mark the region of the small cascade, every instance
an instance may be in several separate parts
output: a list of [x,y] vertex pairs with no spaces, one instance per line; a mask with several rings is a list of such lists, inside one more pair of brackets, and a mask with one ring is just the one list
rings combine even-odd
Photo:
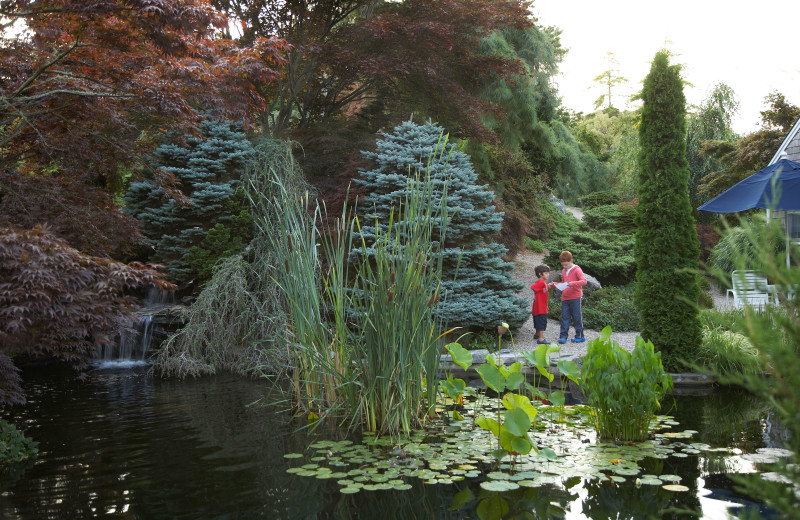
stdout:
[[165,336],[164,326],[170,309],[175,306],[173,291],[164,291],[154,287],[150,287],[144,300],[142,308],[136,312],[138,319],[134,325],[121,328],[118,337],[118,344],[105,346],[98,353],[96,359],[100,368],[124,367],[145,364],[151,347],[163,340]]

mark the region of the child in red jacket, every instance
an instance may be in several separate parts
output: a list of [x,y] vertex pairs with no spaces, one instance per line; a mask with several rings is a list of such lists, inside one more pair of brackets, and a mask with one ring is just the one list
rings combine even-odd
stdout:
[[[559,256],[559,260],[563,268],[561,282],[558,287],[562,292],[562,306],[560,336],[557,343],[563,344],[567,342],[570,324],[571,320],[576,332],[572,341],[576,343],[585,342],[582,319],[581,301],[583,293],[582,287],[586,285],[587,281],[580,267],[574,264],[571,252],[563,251]],[[552,282],[549,287],[557,287]]]
[[532,312],[536,338],[538,344],[545,344],[550,343],[544,339],[543,334],[547,327],[548,313],[548,299],[549,295],[547,281],[550,270],[547,265],[540,265],[534,268],[534,274],[538,279],[531,287],[535,294],[535,297],[532,308]]

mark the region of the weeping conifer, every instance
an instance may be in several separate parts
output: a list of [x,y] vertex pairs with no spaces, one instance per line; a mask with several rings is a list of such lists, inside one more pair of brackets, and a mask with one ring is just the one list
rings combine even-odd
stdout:
[[642,91],[643,105],[640,138],[638,197],[634,254],[637,264],[635,301],[639,311],[642,338],[653,342],[662,355],[664,366],[673,371],[684,368],[681,362],[691,359],[690,352],[699,346],[701,339],[697,302],[699,291],[696,272],[698,266],[699,246],[688,194],[689,169],[686,157],[686,117],[685,100],[679,65],[669,65],[668,54],[662,51],[656,54]]
[[[362,232],[368,244],[374,242],[376,224],[385,230],[392,211],[405,196],[409,178],[428,169],[434,190],[439,193],[446,189],[449,220],[443,245],[442,298],[436,309],[436,315],[450,325],[489,329],[505,321],[513,327],[519,327],[528,318],[528,304],[514,295],[523,287],[509,274],[514,265],[500,257],[507,252],[504,246],[490,241],[500,231],[503,213],[496,212],[492,203],[494,195],[488,188],[477,184],[477,176],[467,156],[450,143],[440,127],[430,122],[421,126],[407,120],[377,142],[377,151],[363,154],[375,164],[374,170],[362,171],[356,182],[365,186],[365,196],[359,204],[363,217]],[[433,237],[440,237],[440,232],[434,232]]]

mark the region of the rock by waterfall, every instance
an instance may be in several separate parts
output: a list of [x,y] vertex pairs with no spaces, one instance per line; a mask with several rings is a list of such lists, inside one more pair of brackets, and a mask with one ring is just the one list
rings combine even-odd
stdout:
[[167,331],[174,328],[180,324],[180,318],[183,305],[176,305],[173,291],[164,291],[152,286],[148,291],[141,308],[134,313],[135,319],[133,323],[127,323],[120,328],[116,344],[106,346],[98,351],[96,359],[100,368],[124,367],[145,364],[153,348],[158,346],[167,336]]

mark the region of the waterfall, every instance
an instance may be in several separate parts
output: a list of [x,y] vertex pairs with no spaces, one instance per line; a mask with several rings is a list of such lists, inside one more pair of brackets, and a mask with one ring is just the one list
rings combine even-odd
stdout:
[[147,363],[148,351],[162,340],[164,335],[164,311],[174,305],[174,291],[164,291],[154,287],[150,287],[145,298],[141,309],[136,312],[137,320],[132,326],[128,325],[120,328],[117,343],[105,346],[97,352],[96,359],[99,368],[108,368],[134,366]]

